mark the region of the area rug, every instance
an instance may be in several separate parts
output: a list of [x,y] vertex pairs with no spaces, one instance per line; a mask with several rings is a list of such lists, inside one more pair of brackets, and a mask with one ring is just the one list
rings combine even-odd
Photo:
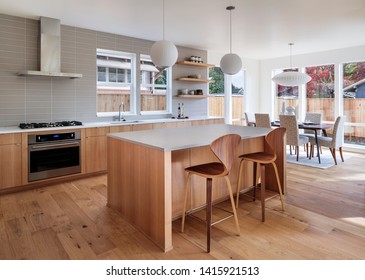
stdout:
[[[296,156],[293,150],[293,153],[291,156],[288,148],[287,151],[287,162],[302,165],[309,166],[315,168],[326,169],[331,167],[335,165],[333,158],[329,150],[323,148],[322,150],[321,159],[321,163],[318,162],[318,159],[315,155],[315,157],[311,159],[307,158],[306,153],[306,151],[304,151],[303,147],[300,147],[299,160],[300,161],[296,161]],[[339,164],[343,164],[340,157],[339,152],[337,152],[337,163]],[[344,160],[348,159],[348,156],[344,155]],[[316,155],[316,150],[315,153]]]

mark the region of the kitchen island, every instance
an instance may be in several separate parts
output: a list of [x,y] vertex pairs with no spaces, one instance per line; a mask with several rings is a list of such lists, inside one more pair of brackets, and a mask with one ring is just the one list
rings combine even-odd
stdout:
[[[230,174],[230,178],[234,191],[236,188],[239,162],[238,154],[263,151],[265,145],[264,136],[271,130],[267,128],[247,127],[219,124],[212,125],[159,129],[108,134],[108,206],[118,211],[132,224],[141,231],[163,250],[167,251],[172,249],[172,221],[180,217],[184,195],[185,173],[184,168],[189,166],[216,160],[209,147],[210,143],[215,139],[223,135],[232,133],[241,135],[242,140],[237,152],[237,158]],[[205,204],[205,182],[203,178],[193,176],[191,182],[191,193],[188,203],[188,209],[193,209]],[[285,192],[285,143],[276,140],[277,163],[281,182]],[[213,200],[217,202],[229,198],[225,185],[224,179],[215,179],[213,183]],[[267,189],[277,192],[277,186],[271,168],[267,168],[266,181]],[[244,174],[243,183],[246,188],[252,185],[252,166],[246,166]]]

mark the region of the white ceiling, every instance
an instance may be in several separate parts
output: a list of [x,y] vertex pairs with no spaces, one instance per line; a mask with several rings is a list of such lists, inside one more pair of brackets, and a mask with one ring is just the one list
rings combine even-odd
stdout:
[[[225,7],[233,4],[236,8],[232,13],[232,25],[233,39],[232,51],[246,58],[264,59],[289,55],[288,42],[294,42],[293,55],[354,46],[365,45],[365,0],[165,0],[165,38],[172,41],[178,45],[207,50],[223,54],[229,52],[229,13]],[[163,38],[163,0],[61,0],[57,1],[43,0],[0,0],[0,13],[37,19],[41,16],[57,18],[61,20],[61,24],[74,26],[140,38],[156,41]]]

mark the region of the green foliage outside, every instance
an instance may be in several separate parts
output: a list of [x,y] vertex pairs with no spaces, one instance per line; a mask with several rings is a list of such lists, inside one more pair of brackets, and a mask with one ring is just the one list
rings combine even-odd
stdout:
[[[213,67],[215,68],[210,68],[209,73],[209,77],[216,82],[210,83],[209,86],[209,93],[212,94],[224,94],[224,74],[221,69],[220,67]],[[239,87],[235,86],[232,82],[232,94],[237,95],[243,95],[244,91],[243,87]]]
[[359,62],[355,63],[347,63],[343,65],[344,78],[343,85],[345,87],[349,86],[361,80],[365,79],[365,62]]
[[220,67],[214,67],[209,69],[209,77],[216,82],[213,83],[210,83],[209,86],[209,93],[212,94],[224,94],[224,75]]
[[159,84],[166,85],[167,83],[167,71],[165,70],[163,70],[162,75],[160,72],[155,79],[155,84]]

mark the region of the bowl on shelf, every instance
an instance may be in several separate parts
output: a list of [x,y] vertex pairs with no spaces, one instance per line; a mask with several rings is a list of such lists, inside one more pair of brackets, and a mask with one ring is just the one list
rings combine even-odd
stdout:
[[199,74],[195,74],[197,75],[189,75],[186,77],[190,78],[195,79],[200,79],[201,77],[201,75]]
[[184,95],[188,94],[188,89],[184,88],[186,89],[178,89],[178,94],[180,95]]

